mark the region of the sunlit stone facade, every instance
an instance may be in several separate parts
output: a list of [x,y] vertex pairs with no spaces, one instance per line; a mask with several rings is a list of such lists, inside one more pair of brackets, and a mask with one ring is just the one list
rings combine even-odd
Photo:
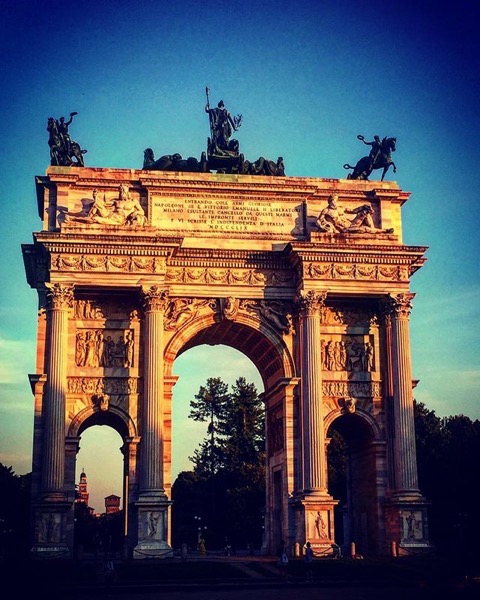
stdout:
[[[106,424],[117,430],[124,441],[124,494],[128,509],[126,554],[135,558],[170,556],[172,411],[175,358],[184,351],[203,343],[232,345],[252,360],[262,376],[266,409],[267,485],[264,552],[273,552],[280,539],[286,539],[293,553],[308,540],[318,552],[330,551],[332,542],[349,546],[352,541],[362,555],[387,554],[393,542],[408,551],[428,548],[426,501],[418,489],[415,449],[409,319],[413,301],[409,279],[424,262],[425,247],[407,246],[402,241],[401,208],[410,195],[391,182],[88,168],[51,167],[37,181],[38,207],[42,225],[31,244],[22,245],[28,283],[38,292],[39,306],[36,373],[30,376],[35,402],[33,465],[33,510],[32,552],[35,557],[71,556],[74,548],[73,508],[75,493],[75,460],[83,430],[95,424]],[[348,494],[342,507],[328,488],[328,444],[333,426],[348,444]]]

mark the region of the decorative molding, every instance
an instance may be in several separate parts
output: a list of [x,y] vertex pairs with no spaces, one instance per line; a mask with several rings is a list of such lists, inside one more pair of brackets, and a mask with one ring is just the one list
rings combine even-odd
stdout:
[[146,312],[160,312],[164,311],[166,307],[169,294],[169,290],[166,288],[162,288],[158,286],[154,285],[149,287],[142,286],[144,308]]
[[381,397],[381,382],[377,381],[364,382],[323,380],[322,385],[322,390],[323,396],[330,397],[335,397],[376,398]]
[[68,310],[73,307],[74,295],[74,286],[55,283],[54,284],[46,282],[45,286],[47,289],[46,295],[47,299],[47,310]]
[[409,277],[409,271],[408,266],[401,265],[389,266],[376,264],[370,265],[356,263],[352,264],[339,264],[338,262],[326,263],[311,263],[306,264],[305,273],[308,278],[315,279],[319,278],[332,280],[336,279],[390,281],[407,281]]
[[389,313],[393,317],[400,318],[404,318],[408,319],[413,308],[412,301],[416,294],[410,293],[401,293],[394,296],[392,295],[386,298],[384,302],[384,307],[387,313]]
[[107,396],[137,394],[139,389],[138,378],[130,377],[126,378],[112,377],[89,377],[75,376],[67,378],[67,392],[73,394],[79,394],[98,395],[107,394]]
[[327,297],[327,292],[325,291],[319,292],[311,290],[306,293],[302,293],[297,297],[298,304],[301,310],[305,316],[311,316],[318,315],[323,309],[325,305],[325,301]]
[[51,263],[52,271],[107,272],[117,272],[134,273],[138,272],[159,273],[164,272],[166,267],[166,261],[164,257],[143,257],[131,255],[127,257],[109,254],[100,255],[88,254],[52,254]]

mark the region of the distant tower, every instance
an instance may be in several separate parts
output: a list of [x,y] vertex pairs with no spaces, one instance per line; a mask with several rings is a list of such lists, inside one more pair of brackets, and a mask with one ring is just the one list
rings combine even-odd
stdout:
[[87,476],[82,468],[82,472],[80,476],[80,481],[78,485],[78,495],[75,502],[80,502],[84,503],[88,506],[89,499],[89,495],[87,487]]
[[105,498],[105,510],[106,514],[109,514],[119,512],[120,508],[120,497],[112,494],[106,497]]

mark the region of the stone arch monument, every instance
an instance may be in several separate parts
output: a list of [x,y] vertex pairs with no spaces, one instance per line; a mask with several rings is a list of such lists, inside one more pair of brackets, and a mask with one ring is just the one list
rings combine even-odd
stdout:
[[[393,182],[248,175],[222,173],[63,167],[50,165],[45,175],[36,177],[38,208],[43,227],[22,247],[28,282],[39,294],[37,372],[29,376],[35,400],[32,499],[32,554],[37,557],[72,557],[74,528],[75,461],[82,432],[93,424],[109,424],[123,438],[124,476],[128,555],[137,558],[170,556],[171,456],[171,424],[175,358],[198,344],[227,344],[252,359],[263,379],[266,411],[267,485],[264,552],[273,553],[280,539],[286,539],[292,550],[309,540],[318,552],[329,551],[333,543],[354,543],[362,554],[387,554],[393,542],[407,551],[428,549],[427,502],[418,488],[413,415],[413,385],[409,333],[411,303],[410,278],[424,262],[425,247],[403,244],[401,208],[410,195]],[[349,485],[343,516],[342,541],[336,538],[334,512],[339,501],[329,491],[327,472],[329,436],[335,428],[347,442]]]

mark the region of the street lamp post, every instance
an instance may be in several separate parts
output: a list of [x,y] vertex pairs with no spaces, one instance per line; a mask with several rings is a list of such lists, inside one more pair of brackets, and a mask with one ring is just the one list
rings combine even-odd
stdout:
[[197,546],[200,541],[201,535],[201,522],[202,518],[199,516],[194,516],[194,519],[197,524]]

